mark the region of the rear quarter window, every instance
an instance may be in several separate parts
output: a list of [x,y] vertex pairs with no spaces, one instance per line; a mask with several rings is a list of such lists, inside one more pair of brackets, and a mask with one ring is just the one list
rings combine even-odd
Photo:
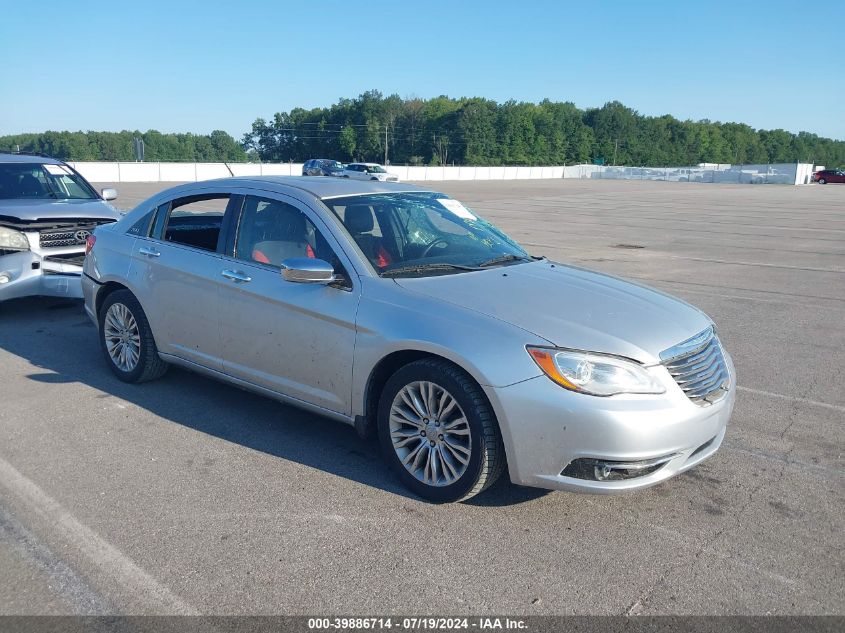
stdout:
[[130,227],[126,232],[129,235],[144,237],[149,236],[150,229],[152,225],[155,213],[155,209],[154,209],[147,212]]

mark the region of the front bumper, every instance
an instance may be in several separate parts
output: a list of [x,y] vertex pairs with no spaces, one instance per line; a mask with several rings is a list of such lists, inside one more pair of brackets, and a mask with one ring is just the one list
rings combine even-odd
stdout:
[[[0,285],[0,301],[29,296],[45,296],[75,298],[82,298],[81,278],[82,266],[42,256],[34,251],[23,251],[0,256],[0,276],[10,279]],[[71,254],[63,251],[62,255]]]
[[[654,367],[667,391],[659,395],[621,395],[605,398],[573,393],[541,376],[503,388],[486,387],[485,391],[497,415],[505,445],[511,480],[516,484],[551,489],[604,494],[621,492],[652,486],[694,466],[715,453],[724,438],[735,400],[735,371],[730,357],[725,355],[731,377],[731,389],[720,401],[702,408],[688,399],[662,366]],[[659,468],[642,470],[648,474],[617,480],[600,480],[564,475],[563,471],[575,460],[630,464],[650,460],[661,462]]]

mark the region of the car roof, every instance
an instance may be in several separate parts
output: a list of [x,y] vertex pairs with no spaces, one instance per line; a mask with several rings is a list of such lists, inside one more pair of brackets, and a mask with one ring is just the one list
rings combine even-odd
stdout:
[[201,181],[175,187],[168,191],[177,194],[216,185],[231,187],[239,186],[271,190],[284,193],[283,187],[289,187],[301,190],[321,199],[381,193],[420,192],[429,192],[433,190],[414,185],[379,181],[366,181],[336,178],[322,178],[295,176],[243,176]]
[[0,163],[25,163],[48,164],[63,164],[63,161],[49,157],[31,154],[5,153],[0,153]]

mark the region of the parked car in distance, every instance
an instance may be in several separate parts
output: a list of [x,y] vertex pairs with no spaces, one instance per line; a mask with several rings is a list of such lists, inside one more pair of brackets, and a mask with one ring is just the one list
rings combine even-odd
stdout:
[[82,298],[80,282],[87,238],[96,226],[117,221],[121,214],[106,201],[117,198],[116,190],[106,189],[99,193],[77,172],[62,161],[38,155],[0,153],[0,301],[21,297],[39,295]]
[[812,176],[812,180],[820,184],[837,183],[845,183],[845,171],[839,170],[826,169],[820,171],[814,172]]
[[338,161],[330,159],[310,159],[303,164],[302,173],[303,176],[341,176],[344,165]]
[[341,177],[361,180],[365,180],[389,182],[399,182],[399,178],[395,175],[388,172],[383,166],[373,163],[349,163],[344,169]]
[[612,493],[651,486],[690,468],[713,454],[722,443],[734,402],[735,369],[707,315],[677,298],[609,276],[532,256],[502,232],[456,200],[428,189],[392,183],[294,177],[243,177],[193,183],[168,189],[144,202],[117,223],[97,227],[84,268],[85,311],[97,325],[103,358],[118,379],[136,383],[158,378],[173,363],[353,425],[363,435],[376,432],[388,464],[410,490],[437,503],[466,499],[489,487],[505,468],[515,484],[594,493]]

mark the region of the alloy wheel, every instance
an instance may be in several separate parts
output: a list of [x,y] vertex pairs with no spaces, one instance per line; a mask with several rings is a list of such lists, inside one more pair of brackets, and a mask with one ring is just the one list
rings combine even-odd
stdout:
[[118,369],[124,372],[130,372],[134,370],[138,363],[140,356],[140,332],[137,321],[131,311],[123,303],[115,303],[109,307],[105,317],[103,332],[107,351],[112,361]]
[[390,408],[389,421],[390,437],[394,450],[407,471],[424,484],[438,487],[447,486],[456,482],[466,472],[471,456],[471,433],[469,424],[463,411],[455,398],[444,388],[430,381],[418,381],[406,385],[397,393]]

